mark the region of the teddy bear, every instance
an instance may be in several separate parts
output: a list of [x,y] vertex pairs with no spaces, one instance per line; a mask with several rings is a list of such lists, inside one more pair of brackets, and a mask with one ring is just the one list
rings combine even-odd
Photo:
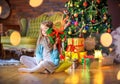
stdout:
[[113,50],[114,56],[114,60],[116,63],[120,63],[120,26],[118,27],[114,30],[111,32],[111,33],[113,39],[114,51]]

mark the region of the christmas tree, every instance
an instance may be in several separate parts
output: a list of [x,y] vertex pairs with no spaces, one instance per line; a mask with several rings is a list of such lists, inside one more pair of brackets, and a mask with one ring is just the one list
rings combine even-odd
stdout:
[[[104,52],[108,52],[110,47],[103,46],[100,42],[100,38],[101,34],[106,33],[110,33],[112,30],[111,20],[111,16],[108,13],[108,9],[107,0],[70,0],[65,3],[66,10],[64,10],[64,17],[63,21],[65,25],[65,27],[64,25],[65,29],[64,32],[67,39],[68,39],[69,38],[82,38],[80,37],[84,38],[89,41],[93,39],[91,38],[94,38],[92,42],[91,45],[95,46],[92,48],[87,48],[88,47],[90,46],[86,45],[86,50],[87,49],[89,51],[96,49],[98,50],[100,49]],[[65,48],[66,50],[66,45],[68,45],[68,43],[66,39],[66,43]],[[94,42],[95,40],[95,43],[92,43]]]

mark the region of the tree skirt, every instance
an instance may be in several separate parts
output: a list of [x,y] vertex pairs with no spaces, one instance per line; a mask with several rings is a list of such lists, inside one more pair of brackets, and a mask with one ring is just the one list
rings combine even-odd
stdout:
[[13,59],[8,60],[4,60],[0,59],[0,66],[9,65],[19,65],[20,63],[20,61]]

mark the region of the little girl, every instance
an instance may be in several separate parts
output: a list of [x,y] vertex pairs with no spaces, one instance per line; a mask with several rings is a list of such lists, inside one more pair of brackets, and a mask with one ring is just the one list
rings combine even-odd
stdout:
[[21,56],[20,61],[20,62],[26,66],[28,68],[19,68],[18,71],[23,72],[34,72],[49,73],[53,73],[59,64],[59,55],[58,50],[56,44],[57,46],[58,40],[57,38],[54,44],[51,44],[50,40],[49,39],[47,34],[46,33],[48,29],[53,27],[53,23],[49,21],[44,21],[46,22],[42,22],[40,27],[41,29],[42,36],[39,36],[37,43],[37,45],[35,53],[35,57],[25,56]]

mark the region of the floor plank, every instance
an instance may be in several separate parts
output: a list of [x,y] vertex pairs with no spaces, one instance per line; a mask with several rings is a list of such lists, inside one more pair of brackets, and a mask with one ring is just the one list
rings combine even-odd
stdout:
[[65,72],[56,73],[50,74],[46,74],[34,73],[30,74],[32,73],[19,73],[17,70],[17,69],[22,66],[15,66],[11,65],[13,66],[0,66],[0,84],[120,84],[120,80],[117,80],[117,74],[120,69],[120,65],[115,65],[103,67],[100,68],[102,69],[83,69],[81,66],[74,70],[72,69],[70,69]]

